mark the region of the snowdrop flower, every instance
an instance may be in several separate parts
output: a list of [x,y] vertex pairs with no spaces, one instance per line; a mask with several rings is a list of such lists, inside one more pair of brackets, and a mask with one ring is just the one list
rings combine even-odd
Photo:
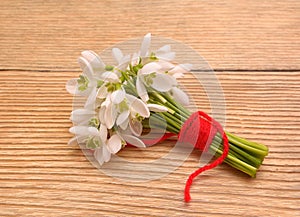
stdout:
[[[171,51],[171,47],[170,45],[166,45],[164,46],[163,46],[156,51],[155,54],[155,58],[167,61],[172,61],[175,57],[175,52],[173,52]],[[140,50],[140,51],[136,54],[142,58],[146,58],[153,57],[150,55],[153,54],[154,54],[154,53],[150,53],[149,51],[151,43],[151,34],[149,33],[145,35],[142,42]]]
[[68,92],[74,95],[78,95],[87,96],[96,88],[101,87],[104,83],[111,82],[118,82],[119,80],[118,75],[111,71],[108,71],[109,67],[106,67],[102,60],[97,54],[92,51],[83,51],[81,54],[82,56],[78,58],[78,62],[81,68],[83,73],[79,79],[72,79],[67,82],[66,88]]
[[113,48],[112,51],[113,56],[116,61],[117,61],[118,65],[115,67],[120,70],[125,70],[127,67],[130,60],[130,55],[126,55],[124,56],[122,52],[119,48]]
[[[101,166],[104,163],[109,161],[111,157],[111,154],[116,154],[121,148],[123,143],[124,144],[125,143],[118,134],[113,134],[108,140],[107,138],[108,132],[106,127],[102,124],[101,123],[99,131],[97,128],[90,127],[89,130],[92,136],[90,139],[92,145],[96,145],[94,155],[95,158]],[[87,143],[87,147],[88,145],[90,143]]]
[[170,91],[173,86],[177,85],[177,81],[176,80],[173,76],[167,74],[166,72],[167,72],[169,68],[167,67],[173,67],[173,64],[167,64],[163,61],[160,61],[156,62],[151,62],[147,64],[146,64],[138,71],[136,83],[137,92],[139,96],[143,101],[148,102],[149,98],[147,91],[147,87],[151,87],[155,90],[162,92],[165,92]]
[[78,62],[81,68],[83,73],[80,77],[79,79],[72,79],[67,82],[66,88],[68,92],[74,95],[81,95],[85,96],[89,95],[89,94],[93,88],[97,86],[97,81],[98,79],[96,75],[97,75],[103,71],[105,66],[99,56],[92,51],[82,51],[82,56],[78,58]]
[[120,113],[116,121],[117,126],[119,126],[124,130],[128,128],[128,124],[133,135],[138,136],[140,136],[142,132],[143,128],[141,121],[145,118],[147,118],[150,116],[150,112],[146,104],[146,103],[134,96],[129,94],[126,94],[125,100],[123,102],[119,107]]

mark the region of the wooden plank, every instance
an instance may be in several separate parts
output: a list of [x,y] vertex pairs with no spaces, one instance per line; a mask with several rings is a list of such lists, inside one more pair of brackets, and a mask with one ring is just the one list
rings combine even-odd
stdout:
[[202,55],[211,64],[214,69],[300,69],[300,63],[299,53],[300,47],[299,39],[300,17],[300,2],[296,0],[279,1],[275,0],[262,1],[256,0],[250,2],[245,0],[239,1],[234,0],[200,1],[189,0],[185,1],[164,0],[158,1],[139,1],[135,0],[121,1],[117,0],[105,1],[92,0],[88,1],[62,1],[56,0],[48,2],[42,1],[16,1],[2,0],[0,7],[0,69],[4,69],[68,71],[78,71],[76,59],[82,50],[91,49],[99,52],[116,43],[135,37],[141,37],[148,32],[152,32],[155,36],[170,37],[190,46]]
[[[264,143],[269,146],[270,152],[259,172],[256,179],[252,179],[225,165],[204,173],[195,182],[191,190],[193,201],[189,204],[183,203],[183,188],[187,176],[198,167],[200,151],[194,151],[184,163],[174,171],[160,179],[147,182],[130,182],[114,178],[100,172],[89,163],[78,147],[68,147],[67,142],[71,137],[67,130],[71,125],[68,119],[72,106],[72,97],[64,89],[66,80],[79,75],[75,72],[64,72],[0,71],[0,116],[0,208],[0,216],[43,216],[47,215],[60,216],[66,215],[79,216],[225,216],[296,216],[298,209],[300,170],[300,139],[297,132],[299,128],[300,72],[230,71],[217,72],[216,75],[223,90],[226,102],[226,129],[232,132],[253,140]],[[134,148],[127,148],[118,155],[125,159],[137,161],[151,161],[168,153],[175,142],[169,141],[142,151]],[[195,100],[198,107],[207,112],[211,111],[209,99],[203,88],[193,80],[193,76],[187,75],[181,83]],[[153,168],[160,166],[153,162]]]

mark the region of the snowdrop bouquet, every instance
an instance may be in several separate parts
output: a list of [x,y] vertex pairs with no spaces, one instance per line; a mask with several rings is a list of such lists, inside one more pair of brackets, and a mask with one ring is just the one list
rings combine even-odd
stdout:
[[[203,112],[192,113],[185,108],[189,103],[189,96],[179,88],[177,79],[182,77],[191,70],[192,65],[187,63],[179,64],[174,63],[175,53],[171,51],[170,45],[165,45],[154,52],[150,52],[151,35],[147,33],[142,42],[140,51],[125,56],[119,48],[112,48],[112,54],[117,63],[116,65],[105,64],[100,57],[92,51],[83,51],[78,61],[83,73],[76,79],[68,80],[66,87],[67,91],[72,94],[87,97],[84,106],[71,112],[71,120],[75,126],[70,128],[70,132],[75,135],[69,142],[69,144],[79,143],[84,145],[93,152],[94,157],[100,165],[110,160],[111,156],[116,154],[128,144],[141,148],[145,148],[149,141],[144,141],[141,137],[144,131],[150,128],[162,128],[166,130],[165,134],[154,141],[161,141],[171,136],[178,136],[179,141],[192,144],[196,148],[213,153],[218,158],[214,162],[199,169],[190,176],[187,182],[185,200],[190,201],[189,188],[193,180],[200,172],[214,167],[224,161],[228,164],[253,177],[256,173],[264,158],[268,153],[268,148],[264,145],[249,141],[224,131],[219,123]],[[152,125],[148,124],[150,117]]]

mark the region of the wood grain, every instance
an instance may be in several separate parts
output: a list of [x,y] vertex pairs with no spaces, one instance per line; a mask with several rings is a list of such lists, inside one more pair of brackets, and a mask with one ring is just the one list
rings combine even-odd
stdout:
[[103,1],[94,0],[88,1],[61,1],[57,0],[46,2],[41,0],[31,1],[17,1],[3,0],[0,5],[1,51],[0,56],[1,68],[12,69],[67,70],[78,70],[76,59],[82,50],[91,49],[99,52],[104,49],[118,42],[135,37],[140,37],[149,32],[159,36],[170,37],[189,45],[207,59],[214,69],[299,69],[300,65],[299,54],[300,45],[299,40],[300,16],[300,8],[298,0],[279,1],[275,0],[254,1],[238,0],[197,1],[193,0],[181,1],[164,0],[160,1],[141,1],[135,0],[121,1],[117,0]]
[[[93,1],[4,1],[0,3],[0,191],[0,216],[295,216],[299,215],[300,175],[300,139],[298,131],[300,127],[300,111],[299,12],[300,6],[299,1],[177,1]],[[146,182],[130,182],[108,176],[94,168],[83,155],[79,147],[70,147],[66,145],[72,135],[67,132],[72,125],[68,118],[72,108],[72,98],[65,90],[66,81],[80,74],[75,60],[82,49],[93,49],[98,51],[117,42],[133,37],[139,37],[148,32],[177,39],[191,46],[202,54],[215,69],[226,100],[226,120],[225,127],[229,131],[267,145],[271,150],[255,180],[225,165],[204,173],[196,180],[191,190],[192,202],[188,204],[183,203],[183,190],[186,178],[199,166],[200,152],[194,151],[184,163],[174,171],[159,179]],[[132,161],[150,161],[167,154],[175,142],[169,141],[142,151],[128,147],[118,155]],[[181,82],[199,107],[206,112],[212,111],[209,99],[203,88],[188,74]]]

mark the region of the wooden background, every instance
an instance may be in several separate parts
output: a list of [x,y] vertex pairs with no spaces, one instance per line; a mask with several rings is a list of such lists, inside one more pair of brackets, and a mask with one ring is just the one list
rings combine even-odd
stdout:
[[[21,1],[1,0],[0,7],[0,216],[295,216],[299,216],[300,174],[300,135],[300,54],[300,0],[247,0],[183,1],[175,0],[145,1],[129,0],[51,1],[35,0]],[[67,147],[67,142],[71,137],[67,130],[71,126],[69,115],[72,109],[72,97],[64,89],[66,81],[81,74],[76,59],[82,50],[91,49],[98,52],[111,45],[133,37],[140,37],[149,32],[154,35],[173,38],[190,46],[202,54],[216,71],[226,97],[226,130],[265,144],[270,148],[270,152],[259,172],[256,179],[252,179],[224,165],[202,174],[195,182],[191,189],[192,201],[188,204],[183,203],[183,189],[186,178],[197,167],[200,153],[195,151],[181,167],[161,179],[142,183],[126,182],[107,176],[91,166],[78,147]],[[142,156],[148,160],[167,152],[171,146],[167,143],[142,151]],[[206,95],[196,94],[198,106],[208,112]],[[129,147],[120,154],[125,157],[138,157],[141,152]],[[197,87],[187,85],[190,91],[197,93]]]

